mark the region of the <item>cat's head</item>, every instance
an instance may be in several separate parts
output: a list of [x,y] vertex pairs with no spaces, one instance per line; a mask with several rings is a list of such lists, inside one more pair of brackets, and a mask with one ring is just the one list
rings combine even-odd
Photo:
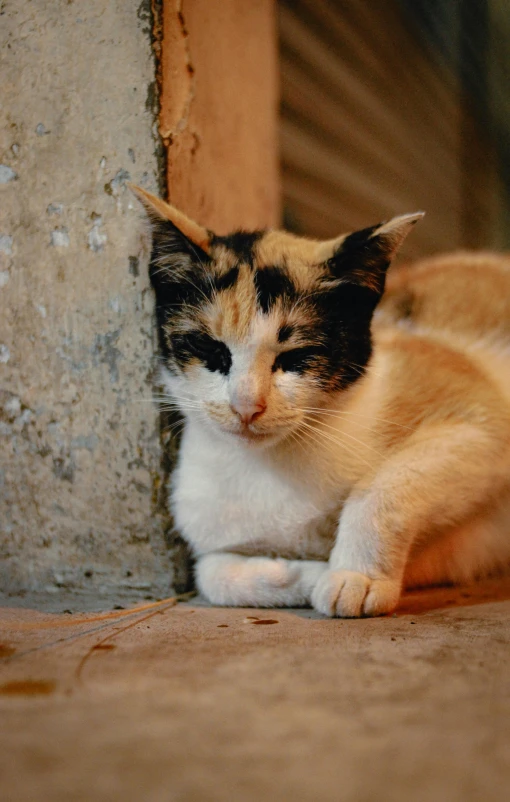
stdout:
[[345,391],[363,376],[371,354],[370,326],[373,312],[384,290],[386,270],[402,241],[422,213],[407,215],[323,243],[275,230],[247,232],[241,231],[218,237],[143,189],[133,188],[147,209],[152,227],[151,281],[156,295],[156,310],[164,383],[187,418],[195,416],[219,431],[250,443],[270,444],[291,433],[312,409],[324,406],[332,395]]

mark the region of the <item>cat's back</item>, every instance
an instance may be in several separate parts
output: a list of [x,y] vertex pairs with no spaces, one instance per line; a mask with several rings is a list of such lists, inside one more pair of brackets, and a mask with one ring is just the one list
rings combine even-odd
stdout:
[[423,260],[390,273],[378,316],[378,325],[396,324],[412,330],[422,330],[459,336],[468,341],[477,341],[481,339],[510,344],[510,255],[485,252],[457,252]]
[[[510,402],[510,255],[485,252],[458,252],[425,259],[396,271],[388,277],[387,288],[376,318],[375,332],[381,336],[384,331],[393,330],[399,340],[398,333],[422,343],[432,343],[443,352],[443,361],[445,365],[463,360],[465,368],[460,372],[487,381]],[[435,371],[435,360],[430,369]]]

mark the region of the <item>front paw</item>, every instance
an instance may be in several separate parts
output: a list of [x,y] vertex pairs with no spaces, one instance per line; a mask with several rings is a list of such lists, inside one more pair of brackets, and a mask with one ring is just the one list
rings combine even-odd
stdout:
[[361,573],[343,570],[327,570],[318,581],[312,593],[312,605],[319,612],[329,616],[342,617],[376,616],[391,612],[397,605],[400,595],[400,583],[390,579],[373,579]]
[[196,568],[196,578],[198,589],[211,603],[223,606],[279,606],[286,601],[290,587],[299,580],[299,568],[287,560],[262,557],[247,557],[229,554],[211,554],[205,556],[198,561]]

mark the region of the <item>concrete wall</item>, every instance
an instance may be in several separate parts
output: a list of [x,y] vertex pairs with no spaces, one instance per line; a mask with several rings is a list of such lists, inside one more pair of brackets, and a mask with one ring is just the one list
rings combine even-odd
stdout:
[[0,26],[1,91],[0,108],[0,591],[76,589],[162,595],[186,587],[190,579],[185,548],[171,528],[164,501],[164,486],[175,456],[176,442],[151,400],[154,360],[153,301],[146,270],[148,239],[141,211],[124,184],[129,179],[170,199],[201,222],[223,232],[233,228],[277,224],[279,217],[277,110],[277,46],[273,0],[142,0],[31,0],[7,0],[1,5]]
[[171,570],[163,535],[166,522],[158,502],[161,487],[159,418],[151,399],[150,369],[153,361],[152,296],[148,286],[140,212],[125,186],[126,178],[158,192],[158,148],[155,67],[151,43],[150,1],[112,0],[31,0],[7,0],[1,4],[0,251],[0,587],[5,590],[112,587],[166,593],[171,585]]

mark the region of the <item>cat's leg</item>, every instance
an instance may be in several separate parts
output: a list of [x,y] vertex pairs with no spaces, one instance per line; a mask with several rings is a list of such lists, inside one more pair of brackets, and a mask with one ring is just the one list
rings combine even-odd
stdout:
[[320,577],[312,594],[312,602],[315,609],[329,616],[351,617],[389,613],[396,607],[400,596],[406,565],[412,545],[431,543],[474,514],[484,505],[489,503],[508,480],[508,458],[504,442],[476,427],[465,424],[457,424],[427,432],[386,461],[367,487],[355,489],[344,506],[327,571]]
[[327,563],[318,561],[275,559],[267,557],[249,557],[228,553],[212,553],[200,557],[195,568],[198,589],[213,604],[225,606],[276,607],[310,606],[312,590],[320,576],[327,569]]

